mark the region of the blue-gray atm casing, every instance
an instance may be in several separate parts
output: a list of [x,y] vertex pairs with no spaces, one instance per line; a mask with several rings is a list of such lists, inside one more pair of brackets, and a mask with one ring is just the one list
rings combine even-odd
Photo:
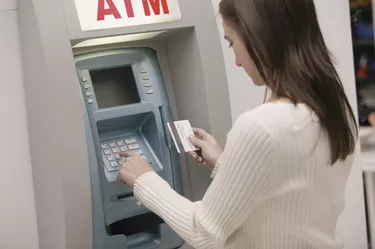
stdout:
[[[145,157],[151,164],[154,170],[175,189],[178,193],[182,194],[180,159],[167,128],[167,122],[172,121],[171,109],[166,87],[159,66],[155,51],[148,48],[128,48],[122,49],[106,50],[79,55],[75,57],[77,73],[85,107],[84,112],[84,117],[90,169],[92,206],[93,240],[93,249],[144,249],[148,248],[163,249],[171,249],[181,247],[184,241],[164,222],[159,225],[157,234],[147,231],[135,233],[128,236],[120,235],[111,235],[109,231],[110,224],[133,217],[139,217],[151,211],[142,205],[138,205],[130,187],[116,181],[119,166],[113,167],[104,152],[103,145],[132,139],[136,140]],[[133,72],[140,100],[138,103],[99,109],[90,72],[98,70],[116,68],[130,66]],[[109,146],[108,150],[113,150]]]

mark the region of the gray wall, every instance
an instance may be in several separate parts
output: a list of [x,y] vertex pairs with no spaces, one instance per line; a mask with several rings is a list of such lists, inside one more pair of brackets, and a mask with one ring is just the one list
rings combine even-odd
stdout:
[[[19,16],[24,73],[27,113],[29,128],[31,153],[40,244],[40,248],[44,249],[75,248],[91,248],[91,212],[89,179],[86,150],[79,90],[74,77],[75,73],[69,42],[63,20],[62,8],[53,1],[28,1],[20,0],[19,5]],[[49,13],[42,11],[45,7],[49,9]],[[68,74],[72,77],[64,77]]]
[[23,82],[20,43],[20,38],[18,33],[18,29],[16,1],[8,0],[1,0],[0,5],[0,84],[1,89],[0,94],[0,112],[1,116],[0,129],[0,157],[2,161],[0,165],[1,172],[0,177],[0,248],[9,249],[22,249],[26,248],[35,249],[39,249],[34,194],[32,178],[29,145]]

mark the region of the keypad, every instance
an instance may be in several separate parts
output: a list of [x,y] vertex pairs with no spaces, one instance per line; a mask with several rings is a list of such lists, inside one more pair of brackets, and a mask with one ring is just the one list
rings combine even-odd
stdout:
[[128,146],[129,150],[134,150],[139,149],[139,145],[137,144],[132,144]]
[[134,152],[140,155],[142,155],[144,153],[140,150],[135,150]]
[[123,152],[128,150],[126,146],[122,146],[121,148],[120,146],[120,151],[122,151]]
[[133,138],[129,139],[125,139],[125,143],[127,144],[131,144],[136,143],[136,140]]
[[146,159],[148,158],[147,157],[143,155],[143,151],[140,149],[140,145],[138,144],[136,139],[133,137],[129,137],[123,140],[108,141],[102,144],[101,143],[101,148],[104,155],[105,160],[107,161],[109,165],[115,169],[119,169],[117,168],[122,165],[126,160],[126,159],[121,157],[120,154],[121,152],[130,150],[138,154],[143,156],[144,159],[150,163],[151,163],[151,161]]

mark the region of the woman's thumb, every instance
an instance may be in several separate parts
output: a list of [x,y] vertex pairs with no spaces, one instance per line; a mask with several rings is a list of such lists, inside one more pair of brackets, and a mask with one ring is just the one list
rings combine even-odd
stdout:
[[202,148],[204,144],[204,141],[194,136],[190,136],[189,139],[189,140],[194,146]]

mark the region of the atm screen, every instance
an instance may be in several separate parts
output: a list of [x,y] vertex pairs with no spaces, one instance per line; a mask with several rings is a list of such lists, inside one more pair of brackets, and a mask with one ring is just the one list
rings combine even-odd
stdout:
[[95,70],[90,71],[90,74],[97,102],[99,109],[101,109],[125,105],[140,102],[140,97],[137,88],[132,68],[130,65],[125,67],[111,68],[107,69]]

